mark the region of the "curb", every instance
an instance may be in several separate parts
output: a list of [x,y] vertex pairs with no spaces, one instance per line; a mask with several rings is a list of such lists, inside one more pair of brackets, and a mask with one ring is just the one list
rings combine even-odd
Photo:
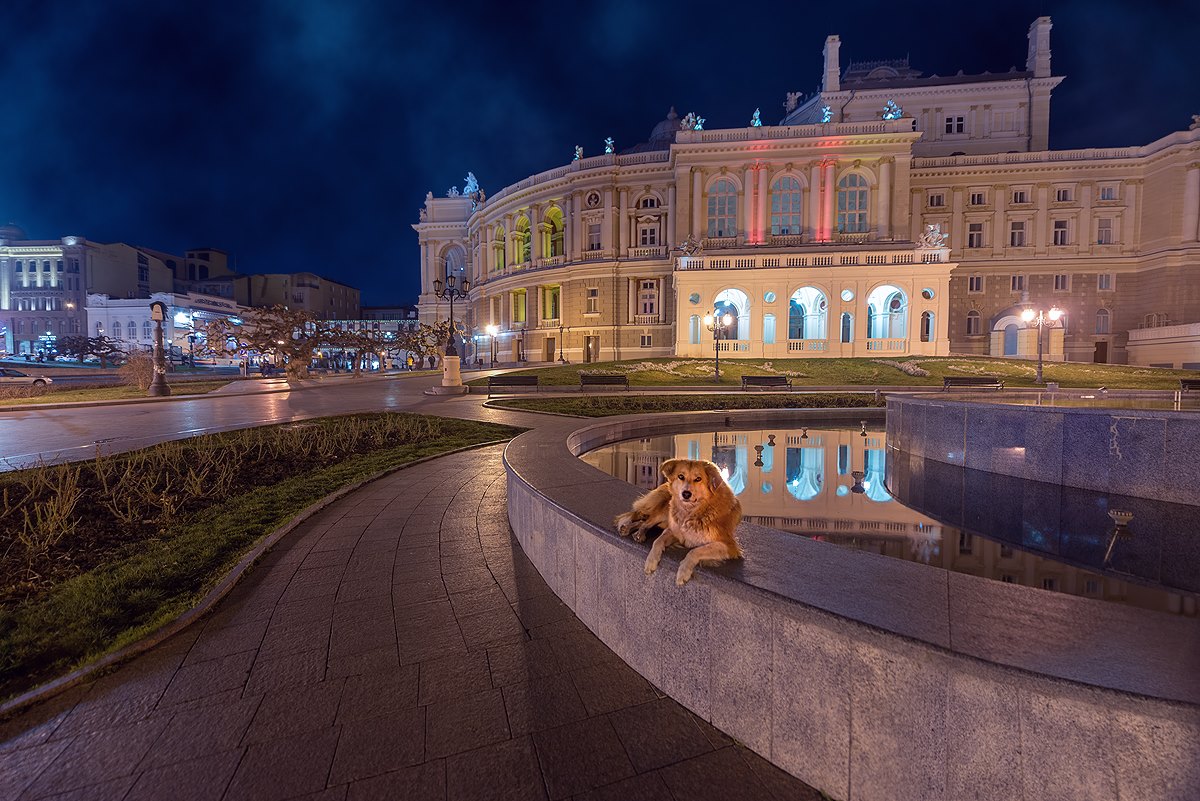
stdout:
[[47,700],[81,683],[93,675],[141,654],[187,628],[205,616],[229,593],[257,561],[284,537],[324,508],[371,483],[396,472],[450,455],[509,442],[511,439],[498,439],[459,448],[421,458],[375,474],[338,490],[300,511],[289,521],[263,538],[210,590],[190,609],[151,632],[141,639],[80,668],[0,704],[0,720],[6,719],[30,706]]

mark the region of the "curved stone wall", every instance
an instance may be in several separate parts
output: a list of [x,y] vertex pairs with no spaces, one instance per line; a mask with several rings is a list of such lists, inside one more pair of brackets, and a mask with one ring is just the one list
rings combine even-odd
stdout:
[[887,433],[888,449],[963,467],[1053,484],[1166,501],[1196,502],[1200,485],[1200,412],[1151,409],[1023,405],[989,402],[988,397],[929,394],[887,396]]
[[660,689],[771,761],[836,799],[1147,799],[1194,799],[1200,782],[1200,638],[1194,621],[1001,583],[846,549],[747,524],[738,531],[748,555],[744,562],[699,571],[683,589],[674,585],[675,552],[652,578],[641,570],[648,547],[615,536],[610,520],[639,494],[637,489],[582,462],[575,455],[604,443],[661,433],[718,428],[881,420],[878,411],[832,410],[803,412],[758,411],[612,418],[596,424],[570,419],[523,434],[510,444],[505,455],[511,524],[525,552],[560,598],[611,648]]

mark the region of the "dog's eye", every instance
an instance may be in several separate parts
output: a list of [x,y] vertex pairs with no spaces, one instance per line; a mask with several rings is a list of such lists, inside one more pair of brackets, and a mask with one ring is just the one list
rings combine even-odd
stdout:
[[681,480],[686,480],[684,475],[683,474],[679,474],[678,479]]
[[701,477],[697,477],[693,479],[693,483],[698,483],[701,481]]

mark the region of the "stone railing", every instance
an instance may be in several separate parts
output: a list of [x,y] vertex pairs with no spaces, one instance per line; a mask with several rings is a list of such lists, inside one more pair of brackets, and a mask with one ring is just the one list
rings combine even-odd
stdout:
[[630,249],[629,254],[631,258],[663,258],[667,255],[665,246],[652,246],[650,247],[636,247]]
[[657,314],[634,314],[634,325],[657,325],[661,323],[661,317]]
[[802,339],[800,340],[788,340],[788,352],[809,352],[826,351],[830,348],[828,339]]
[[867,343],[867,351],[882,351],[889,352],[906,353],[908,349],[908,340],[905,338],[868,338]]
[[807,253],[784,255],[753,254],[721,256],[716,257],[708,255],[685,257],[678,259],[676,270],[714,270],[791,268],[872,265],[879,266],[930,263],[943,263],[948,261],[949,249],[922,250],[909,248],[903,249],[879,249],[829,252],[823,248],[815,249]]
[[749,352],[751,349],[751,343],[746,340],[733,340],[721,339],[716,344],[716,349],[722,352],[740,353]]
[[720,129],[696,131],[680,131],[675,139],[678,144],[747,142],[764,140],[831,136],[845,136],[893,133],[909,133],[913,131],[915,120],[910,117],[897,120],[885,120],[846,123],[823,123],[803,125],[750,127],[737,129]]
[[737,237],[706,237],[702,239],[702,247],[706,250],[726,249],[739,247],[739,241]]
[[669,162],[671,152],[664,150],[621,155],[613,154],[603,154],[586,158],[530,176],[517,183],[505,187],[488,197],[482,208],[493,206],[513,194],[539,185],[559,180],[570,174],[596,169]]

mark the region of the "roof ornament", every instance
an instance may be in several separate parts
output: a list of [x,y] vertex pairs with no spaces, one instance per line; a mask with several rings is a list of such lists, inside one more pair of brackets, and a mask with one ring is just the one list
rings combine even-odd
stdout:
[[1192,122],[1188,130],[1200,130],[1200,114],[1193,114],[1192,117]]
[[451,186],[446,193],[446,197],[451,198],[455,198],[460,196],[459,189],[455,186]]
[[784,105],[785,113],[789,113],[793,111],[798,107],[802,94],[801,92],[787,92],[785,95],[785,101]]
[[480,187],[473,172],[468,172],[466,177],[462,195],[470,198],[472,202],[472,211],[475,211],[480,203],[484,201],[486,196]]
[[584,151],[582,146],[576,145],[574,149],[573,161],[578,161],[582,159]]
[[903,115],[903,111],[901,107],[896,104],[894,100],[889,99],[885,105],[883,110],[882,117],[885,120],[893,120],[900,119]]
[[702,244],[700,240],[693,235],[690,235],[672,250],[679,253],[684,257],[691,257],[696,255],[702,251]]
[[820,121],[823,123],[830,123],[832,120],[832,111],[830,105],[825,105],[821,107],[821,116]]
[[615,144],[613,138],[610,136],[604,140],[605,151],[604,149],[605,154],[611,154],[615,153]]
[[706,121],[704,117],[700,117],[693,112],[689,112],[686,116],[682,118],[680,125],[680,130],[684,131],[697,130],[703,130],[703,123]]
[[920,237],[918,241],[918,249],[925,250],[947,248],[948,234],[941,232],[941,223],[934,223],[932,224],[926,224],[924,232]]
[[761,112],[760,108],[756,108],[752,115],[750,122],[750,127],[762,127],[762,123],[760,118]]

